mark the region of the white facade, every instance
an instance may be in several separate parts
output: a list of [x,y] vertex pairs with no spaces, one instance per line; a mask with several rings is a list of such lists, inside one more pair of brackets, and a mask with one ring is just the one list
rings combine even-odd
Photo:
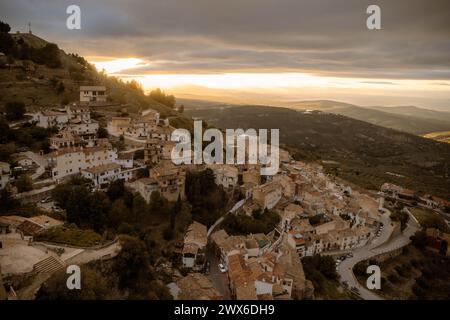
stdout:
[[92,181],[95,187],[98,187],[103,185],[108,184],[116,180],[123,180],[127,181],[131,179],[133,175],[133,170],[126,170],[122,171],[121,166],[117,164],[113,163],[106,164],[82,170],[81,172],[82,176]]
[[37,127],[47,128],[54,127],[58,127],[56,128],[60,129],[66,125],[69,121],[69,117],[67,113],[62,112],[48,111],[40,111],[33,114],[32,122],[36,122]]
[[71,132],[81,136],[84,135],[91,135],[96,134],[99,128],[99,123],[91,120],[90,122],[86,122],[72,123],[69,126],[70,133]]
[[148,178],[143,178],[134,182],[132,188],[140,194],[147,203],[150,203],[151,194],[155,191],[159,190],[158,182],[154,179]]
[[107,97],[106,92],[106,87],[102,86],[81,86],[80,89],[80,102],[106,102]]
[[134,167],[134,164],[133,153],[129,153],[123,152],[121,153],[119,153],[117,159],[113,161],[121,166],[121,167],[130,169]]
[[74,174],[80,173],[82,170],[106,164],[110,163],[117,159],[117,154],[115,150],[102,147],[84,148],[68,148],[53,152],[48,155],[47,156],[48,163],[51,168],[52,176],[53,180],[58,180]]

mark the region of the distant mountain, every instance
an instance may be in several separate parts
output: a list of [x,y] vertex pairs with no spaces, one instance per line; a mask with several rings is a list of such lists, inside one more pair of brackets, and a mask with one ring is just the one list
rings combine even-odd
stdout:
[[420,117],[424,119],[442,120],[443,119],[450,121],[450,111],[439,111],[422,108],[414,106],[406,106],[384,107],[378,107],[372,106],[368,108],[374,109],[385,112],[402,115],[407,116],[416,117]]
[[289,106],[296,109],[310,109],[342,115],[385,127],[419,135],[422,135],[430,132],[450,130],[450,112],[443,112],[424,109],[412,106],[390,107],[363,107],[341,102],[322,100],[316,101],[305,101],[290,103]]
[[[283,101],[278,103],[274,102],[274,107],[285,107],[300,110],[315,110],[342,115],[374,124],[422,136],[428,133],[450,130],[450,112],[430,110],[413,106],[386,107],[374,106],[359,106],[348,103],[329,100],[306,100],[304,101]],[[241,104],[232,101],[218,102],[222,100],[210,97],[210,99],[192,98],[194,99],[184,98],[178,99],[179,103],[183,104],[189,109],[204,109],[210,107],[231,105],[236,106]]]
[[268,128],[280,128],[280,142],[293,150],[299,158],[330,160],[339,162],[338,168],[331,169],[339,176],[367,188],[378,189],[382,183],[387,182],[397,183],[413,189],[436,194],[450,199],[450,145],[429,140],[418,136],[379,126],[338,114],[318,111],[303,111],[277,107],[253,106],[241,106],[221,105],[208,108],[187,108],[185,112],[191,116],[203,119],[210,124],[220,128]]

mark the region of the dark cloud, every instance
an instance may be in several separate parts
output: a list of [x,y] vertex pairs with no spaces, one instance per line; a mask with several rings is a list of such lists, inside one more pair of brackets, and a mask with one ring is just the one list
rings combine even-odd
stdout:
[[[160,72],[241,72],[294,71],[336,76],[429,79],[450,79],[450,1],[446,0],[375,0],[232,0],[222,1],[200,0],[166,0],[138,1],[100,0],[94,1],[80,0],[76,1],[82,10],[82,31],[70,31],[65,28],[65,8],[74,1],[17,0],[0,2],[0,19],[8,21],[15,29],[25,29],[28,21],[32,22],[35,33],[59,43],[64,49],[87,55],[119,57],[132,56],[148,60],[151,65],[132,71],[145,73]],[[368,4],[378,4],[382,11],[382,30],[376,31],[367,30],[365,23],[367,16],[365,12]]]

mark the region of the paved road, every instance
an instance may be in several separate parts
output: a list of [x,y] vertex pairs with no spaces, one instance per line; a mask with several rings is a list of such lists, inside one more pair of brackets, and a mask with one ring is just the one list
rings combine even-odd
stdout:
[[347,281],[350,288],[354,287],[358,288],[360,297],[366,300],[378,300],[383,299],[373,291],[369,290],[359,284],[353,272],[353,268],[358,262],[369,259],[377,255],[395,250],[405,246],[410,243],[410,236],[414,234],[421,227],[411,218],[406,229],[399,235],[391,239],[390,238],[392,231],[392,227],[389,216],[390,212],[388,212],[382,215],[382,221],[385,226],[381,236],[368,245],[358,249],[353,252],[353,257],[345,260],[338,266],[337,271],[341,278],[341,282]]
[[231,210],[230,210],[224,215],[217,220],[216,221],[208,230],[207,234],[208,238],[210,235],[214,230],[224,219],[227,214],[236,212],[238,209],[242,207],[245,202],[245,199],[242,199],[235,204]]
[[210,263],[210,273],[206,276],[210,279],[214,286],[222,295],[226,300],[231,299],[230,293],[229,284],[227,273],[223,273],[219,271],[218,265],[220,262],[218,258],[212,249],[208,248],[206,253],[207,259]]

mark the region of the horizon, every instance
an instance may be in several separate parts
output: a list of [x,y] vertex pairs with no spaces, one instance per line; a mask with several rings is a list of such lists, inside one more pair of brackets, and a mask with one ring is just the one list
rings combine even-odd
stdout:
[[[238,100],[244,103],[281,103],[287,100],[337,100],[364,106],[377,105],[386,106],[411,105],[450,111],[450,66],[448,62],[448,50],[450,34],[446,13],[450,10],[448,1],[436,1],[431,9],[421,1],[377,2],[382,9],[381,30],[368,30],[365,24],[368,1],[348,1],[342,4],[327,0],[317,1],[263,0],[257,8],[249,3],[232,1],[215,5],[202,0],[194,6],[188,1],[181,3],[169,0],[164,3],[133,1],[133,5],[124,5],[120,2],[80,1],[82,16],[82,30],[68,30],[65,26],[65,4],[42,1],[33,4],[28,0],[20,0],[13,3],[0,3],[0,18],[9,21],[13,32],[26,26],[30,21],[34,33],[57,44],[67,52],[75,52],[83,56],[100,70],[125,80],[137,80],[147,91],[158,87],[179,97],[188,97],[194,91],[196,97],[217,97],[220,101],[229,99],[228,95],[242,94]],[[422,16],[424,9],[432,10],[432,15]],[[255,16],[259,19],[248,19]]]

